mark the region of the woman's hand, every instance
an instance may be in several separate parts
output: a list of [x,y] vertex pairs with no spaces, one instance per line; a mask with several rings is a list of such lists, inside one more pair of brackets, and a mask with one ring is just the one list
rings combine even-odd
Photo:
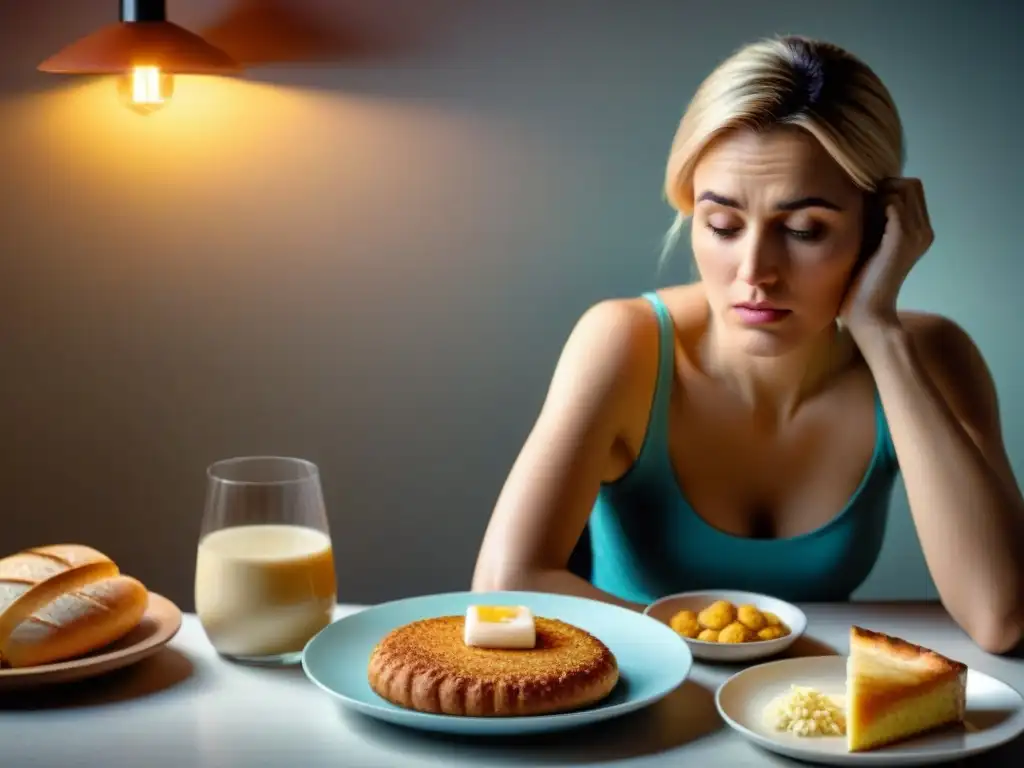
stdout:
[[896,300],[900,289],[911,269],[928,249],[934,240],[921,181],[917,179],[902,178],[886,181],[880,189],[886,217],[886,225],[878,250],[868,258],[853,280],[840,311],[840,318],[856,340],[858,332],[897,324]]

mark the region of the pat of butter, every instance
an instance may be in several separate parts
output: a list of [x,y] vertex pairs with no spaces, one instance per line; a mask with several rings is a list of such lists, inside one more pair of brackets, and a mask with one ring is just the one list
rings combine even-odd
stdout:
[[467,610],[465,621],[464,642],[468,646],[497,649],[533,649],[536,643],[536,632],[534,619],[529,609],[524,606],[504,606],[470,605]]

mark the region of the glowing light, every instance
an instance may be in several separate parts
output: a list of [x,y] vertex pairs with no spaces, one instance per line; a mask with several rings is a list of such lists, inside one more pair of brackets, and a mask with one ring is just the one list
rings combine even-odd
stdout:
[[174,80],[172,75],[154,66],[136,66],[119,78],[118,90],[123,102],[127,107],[140,114],[147,115],[166,106],[174,91]]

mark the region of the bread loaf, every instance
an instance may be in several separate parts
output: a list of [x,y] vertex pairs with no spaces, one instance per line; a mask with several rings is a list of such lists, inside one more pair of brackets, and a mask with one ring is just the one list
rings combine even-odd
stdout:
[[62,661],[86,654],[118,640],[139,624],[148,604],[148,591],[138,580],[120,573],[118,566],[106,555],[90,547],[74,544],[64,544],[27,549],[0,560],[0,663],[12,667],[26,667]]

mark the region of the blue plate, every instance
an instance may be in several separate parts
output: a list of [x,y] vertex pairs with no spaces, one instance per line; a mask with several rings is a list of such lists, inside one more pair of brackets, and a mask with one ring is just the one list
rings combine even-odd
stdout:
[[[590,724],[636,711],[666,696],[684,682],[694,661],[689,648],[671,628],[652,618],[612,605],[576,597],[527,592],[504,592],[486,593],[458,592],[403,599],[371,607],[338,620],[324,629],[307,644],[302,657],[303,670],[313,683],[356,711],[396,724],[433,731],[467,735],[519,735],[540,733]],[[587,709],[558,714],[517,717],[470,717],[424,713],[395,706],[377,695],[368,685],[367,668],[373,646],[391,630],[415,620],[445,615],[464,615],[468,606],[472,604],[525,605],[537,616],[560,619],[586,630],[605,643],[617,658],[621,679],[607,699]]]

